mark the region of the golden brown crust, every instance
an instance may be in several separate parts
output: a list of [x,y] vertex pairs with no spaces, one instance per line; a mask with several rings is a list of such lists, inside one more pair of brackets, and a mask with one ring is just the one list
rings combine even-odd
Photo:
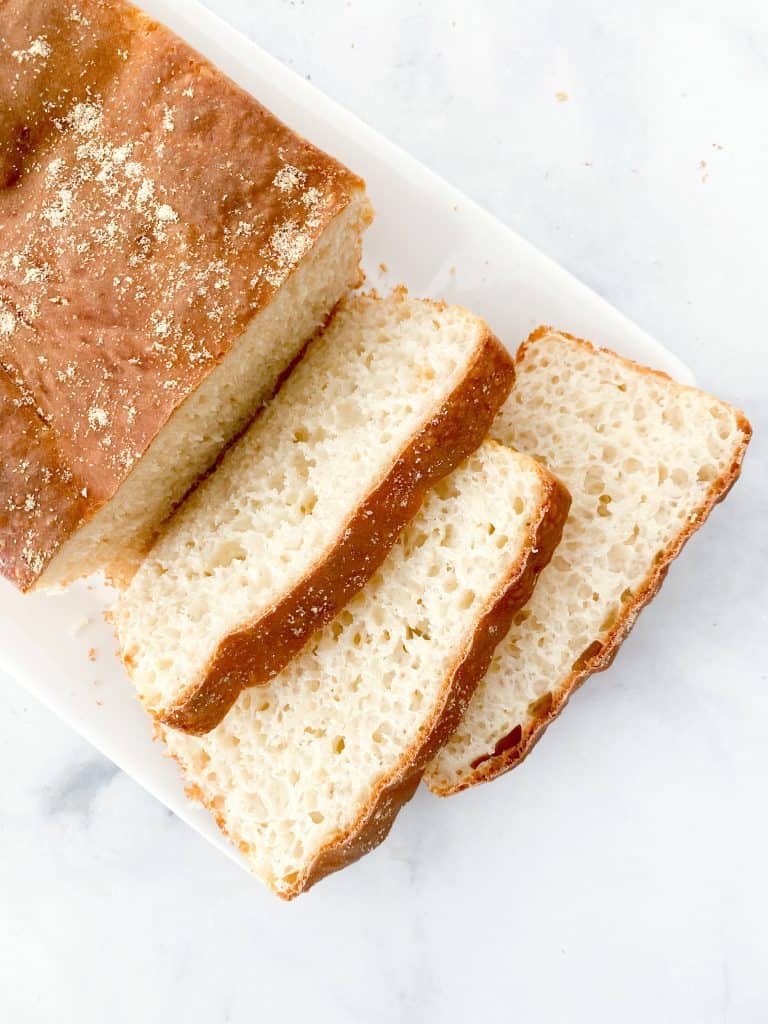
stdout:
[[459,660],[444,687],[442,699],[419,737],[403,757],[399,771],[387,781],[382,783],[354,824],[348,831],[322,850],[302,874],[291,891],[277,893],[286,899],[292,899],[329,874],[350,864],[382,842],[390,830],[400,809],[414,794],[426,767],[457,728],[478,683],[487,671],[495,648],[508,632],[514,616],[529,599],[540,573],[549,562],[560,540],[570,505],[570,495],[562,484],[541,467],[540,474],[545,480],[545,496],[538,521],[533,525],[525,552],[510,572],[505,583],[488,605],[487,610],[467,644],[463,657]]
[[502,344],[486,328],[469,371],[438,412],[404,450],[387,475],[348,521],[334,550],[310,572],[286,598],[265,615],[224,638],[201,677],[169,711],[159,717],[167,726],[194,734],[205,734],[218,724],[244,688],[268,682],[298,652],[313,632],[331,620],[366,582],[383,561],[402,528],[414,517],[431,486],[449,473],[483,441],[496,414],[510,392],[514,379],[514,363]]
[[[4,0],[0,28],[0,352],[3,413],[0,428],[0,571],[24,590],[32,585],[60,545],[109,500],[174,412],[226,356],[253,317],[264,308],[334,218],[363,190],[362,181],[291,131],[175,35],[122,0]],[[24,448],[11,433],[9,409],[25,408]]]
[[[448,796],[499,777],[518,765],[530,752],[545,730],[562,711],[573,693],[592,675],[609,668],[640,613],[658,592],[673,560],[677,557],[688,540],[704,522],[714,506],[725,498],[740,474],[741,466],[752,432],[751,425],[742,412],[734,409],[742,439],[727,470],[712,483],[705,498],[693,514],[687,525],[667,547],[657,554],[654,564],[631,600],[626,602],[613,626],[603,639],[596,641],[584,652],[572,671],[550,696],[549,700],[540,700],[540,712],[534,719],[519,724],[496,744],[498,753],[491,753],[459,784],[450,788],[433,790],[437,795]],[[607,349],[599,349],[589,342],[548,326],[538,328],[519,348],[515,361],[519,365],[525,356],[528,346],[550,333],[558,334],[585,347],[591,352],[604,352],[628,365],[634,370],[670,381],[682,390],[699,390],[678,384],[664,372],[652,370]]]

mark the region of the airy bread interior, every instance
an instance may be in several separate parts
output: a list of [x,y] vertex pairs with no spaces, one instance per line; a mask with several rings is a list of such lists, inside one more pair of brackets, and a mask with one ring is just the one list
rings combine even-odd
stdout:
[[[386,477],[404,450],[444,405],[475,364],[488,333],[484,323],[462,309],[409,299],[397,292],[386,300],[358,296],[344,305],[324,333],[314,341],[281,390],[207,481],[189,498],[141,566],[118,605],[116,620],[124,658],[142,700],[151,712],[163,718],[205,677],[210,661],[224,639],[259,619],[291,596],[314,566],[342,543],[353,516]],[[365,560],[378,555],[375,542],[370,552],[360,552],[354,573],[365,583]],[[380,512],[367,511],[373,523]],[[296,630],[304,626],[297,611]]]
[[280,377],[312,334],[321,326],[344,293],[358,282],[362,232],[370,218],[370,208],[363,191],[334,221],[266,307],[255,318],[228,355],[173,415],[114,497],[60,549],[38,581],[35,588],[54,589],[105,567],[117,580],[129,578],[163,521],[213,462],[224,446],[243,429],[260,405],[272,394]]
[[428,769],[424,780],[442,796],[496,776],[516,763],[563,704],[571,690],[591,672],[606,666],[642,606],[659,586],[667,564],[734,480],[750,434],[743,416],[723,402],[580,341],[549,332],[526,344],[518,357],[516,386],[492,428],[493,437],[541,459],[567,486],[574,499],[560,545],[529,602],[501,644],[456,733]]
[[415,771],[414,785],[452,695],[453,679],[485,615],[515,578],[530,553],[531,535],[547,493],[547,478],[531,460],[488,441],[459,468],[431,491],[417,516],[403,532],[380,569],[352,601],[270,684],[243,692],[220,726],[201,738],[164,729],[168,749],[180,763],[193,793],[210,808],[227,834],[242,849],[253,872],[282,897],[292,898],[314,880],[323,856],[358,835],[368,837],[349,860],[385,837],[376,826],[377,815],[388,821],[395,815],[381,796]]

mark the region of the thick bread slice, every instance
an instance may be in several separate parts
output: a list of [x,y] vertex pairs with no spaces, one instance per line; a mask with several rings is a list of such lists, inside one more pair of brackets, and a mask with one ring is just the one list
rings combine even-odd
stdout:
[[518,615],[459,727],[427,771],[424,779],[435,793],[445,796],[492,779],[518,764],[575,691],[591,673],[607,669],[642,608],[657,592],[672,560],[737,478],[752,429],[742,414],[716,398],[551,328],[539,328],[516,354],[517,385],[491,430],[494,437],[540,458],[571,490],[573,504],[560,547],[543,575],[528,606]]
[[165,742],[191,784],[188,792],[210,808],[224,832],[241,848],[253,872],[281,897],[292,899],[325,875],[361,857],[385,838],[401,806],[411,797],[430,758],[452,732],[496,645],[507,629],[515,610],[522,606],[559,539],[570,500],[561,485],[536,462],[488,440],[452,475],[435,486],[376,574],[352,601],[268,686],[244,692],[215,731],[199,738],[164,729]]
[[348,302],[312,346],[271,404],[181,510],[143,564],[118,604],[116,621],[125,663],[149,712],[172,727],[202,734],[220,721],[244,687],[265,683],[287,663],[316,629],[331,619],[376,570],[404,525],[414,516],[428,488],[478,446],[513,384],[513,361],[484,323],[463,309],[410,299],[398,291],[386,301],[362,296]]
[[361,236],[372,216],[362,180],[292,131],[169,30],[123,0],[3,0],[0,63],[0,572],[21,589],[56,588],[101,568],[120,578],[130,574],[171,511],[274,391],[279,379],[359,275]]

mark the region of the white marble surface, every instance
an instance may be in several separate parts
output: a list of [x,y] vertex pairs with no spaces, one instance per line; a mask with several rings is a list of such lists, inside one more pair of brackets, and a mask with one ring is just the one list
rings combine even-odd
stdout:
[[760,0],[677,2],[479,0],[469,3],[207,0],[222,16],[451,180],[615,303],[690,364],[702,385],[746,407],[757,431],[741,482],[674,567],[659,599],[646,611],[610,673],[589,683],[522,768],[494,785],[444,803],[419,793],[382,849],[290,906],[275,900],[10,682],[0,680],[0,1019],[10,1023],[184,1020],[186,1024],[310,1019],[318,1024],[491,1020],[701,1024],[756,1024],[768,1020],[768,900],[766,792],[768,781],[768,541],[765,520],[768,497],[768,352],[764,238],[768,224],[765,101],[768,90],[768,12]]

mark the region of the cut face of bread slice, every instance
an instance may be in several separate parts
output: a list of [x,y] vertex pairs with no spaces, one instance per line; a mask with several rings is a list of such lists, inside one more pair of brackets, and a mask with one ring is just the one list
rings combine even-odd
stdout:
[[296,134],[162,25],[122,0],[7,0],[2,5],[3,42],[0,55],[0,572],[21,589],[58,587],[103,567],[116,576],[128,576],[169,513],[273,392],[281,376],[349,287],[358,284],[361,234],[372,216],[361,179]]
[[505,641],[501,644],[458,729],[428,769],[424,779],[435,793],[446,796],[504,773],[524,757],[573,692],[590,674],[608,667],[643,606],[658,590],[672,560],[737,478],[751,431],[743,415],[722,401],[579,340],[542,327],[521,348],[517,356],[517,385],[491,430],[494,437],[541,459],[568,487],[574,500],[558,551],[543,574],[529,604],[518,615]]
[[269,685],[243,692],[221,725],[201,738],[164,729],[168,750],[180,762],[191,793],[211,809],[220,826],[245,854],[252,871],[283,899],[296,896],[325,875],[358,858],[384,840],[400,807],[413,795],[428,759],[450,734],[515,611],[524,603],[558,540],[569,503],[566,491],[541,465],[488,440],[453,474],[435,487],[369,583]]
[[278,672],[318,627],[329,621],[375,571],[404,525],[414,516],[431,484],[446,475],[482,441],[513,380],[513,361],[483,323],[462,309],[409,299],[397,292],[387,300],[359,297],[344,306],[321,337],[315,340],[278,395],[224,459],[217,471],[189,498],[142,565],[118,604],[116,620],[124,661],[147,709],[166,724],[191,732],[206,732],[218,723],[244,687],[264,683]]

